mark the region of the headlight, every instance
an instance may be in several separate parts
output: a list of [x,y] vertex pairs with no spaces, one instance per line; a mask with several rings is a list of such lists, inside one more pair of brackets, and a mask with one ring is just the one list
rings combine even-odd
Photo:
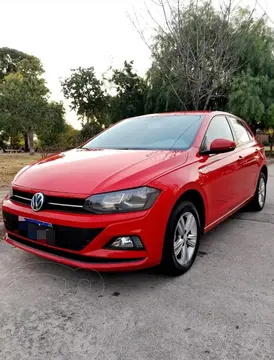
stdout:
[[91,212],[98,213],[121,213],[139,211],[145,210],[151,207],[157,198],[160,193],[160,191],[156,189],[148,187],[142,187],[138,188],[95,195],[93,195],[85,200],[84,208]]

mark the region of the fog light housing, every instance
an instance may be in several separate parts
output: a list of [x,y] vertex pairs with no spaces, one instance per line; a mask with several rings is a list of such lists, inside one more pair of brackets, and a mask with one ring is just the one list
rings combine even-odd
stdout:
[[111,240],[106,247],[106,248],[110,249],[125,250],[143,250],[144,248],[142,242],[138,236],[119,236],[121,237],[116,237]]

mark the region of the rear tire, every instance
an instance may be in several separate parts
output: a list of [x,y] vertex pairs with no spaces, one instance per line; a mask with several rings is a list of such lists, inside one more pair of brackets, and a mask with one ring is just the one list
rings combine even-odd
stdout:
[[201,234],[201,224],[198,212],[194,204],[189,201],[181,201],[174,209],[169,219],[166,231],[163,249],[162,261],[160,267],[164,273],[170,276],[178,276],[183,274],[189,270],[195,261],[199,246]]
[[256,191],[252,200],[249,207],[251,211],[261,211],[264,207],[266,199],[266,178],[263,172],[261,172],[258,180]]

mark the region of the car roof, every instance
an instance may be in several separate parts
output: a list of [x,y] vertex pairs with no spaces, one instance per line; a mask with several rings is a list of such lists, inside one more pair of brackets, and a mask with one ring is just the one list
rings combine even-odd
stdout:
[[226,115],[235,116],[231,114],[223,111],[216,111],[206,110],[204,111],[182,111],[170,112],[166,112],[147,114],[143,115],[134,117],[132,118],[141,117],[151,117],[158,116],[175,115],[209,115],[209,114],[213,116],[214,115]]

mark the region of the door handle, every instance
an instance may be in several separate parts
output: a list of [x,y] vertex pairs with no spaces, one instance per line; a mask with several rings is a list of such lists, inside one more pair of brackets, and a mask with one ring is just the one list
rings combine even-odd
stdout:
[[243,156],[239,155],[239,159],[238,157],[239,160],[243,160]]

